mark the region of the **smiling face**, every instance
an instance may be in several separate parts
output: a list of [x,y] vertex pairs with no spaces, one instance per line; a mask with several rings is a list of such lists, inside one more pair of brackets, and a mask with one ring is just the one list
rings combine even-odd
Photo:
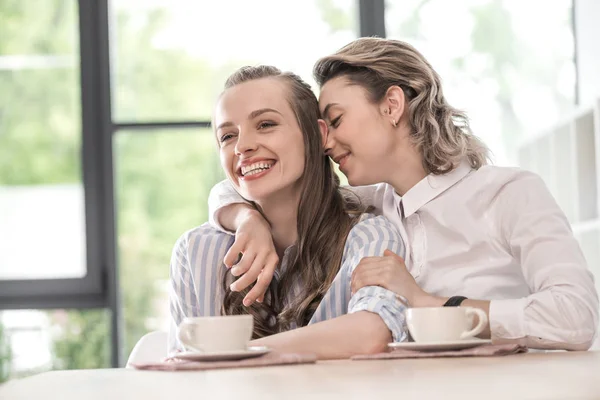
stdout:
[[302,132],[288,101],[289,88],[282,80],[275,78],[263,78],[242,83],[225,90],[217,103],[214,119],[217,140],[219,144],[221,164],[228,178],[239,193],[244,197],[259,204],[263,204],[274,198],[280,199],[282,195],[297,199],[305,164],[305,147]]
[[340,169],[346,176],[350,185],[355,186],[372,184],[385,181],[390,173],[390,164],[389,160],[397,149],[397,135],[393,134],[391,121],[382,117],[379,106],[369,101],[367,91],[361,86],[354,84],[350,84],[346,77],[340,76],[327,81],[322,87],[319,102],[322,115],[329,126],[326,148],[331,158],[339,165]]

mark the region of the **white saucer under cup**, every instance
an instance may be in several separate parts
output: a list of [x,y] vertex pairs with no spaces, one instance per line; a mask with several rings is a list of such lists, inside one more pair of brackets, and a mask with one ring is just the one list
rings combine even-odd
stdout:
[[460,350],[493,343],[488,339],[482,339],[474,338],[472,339],[467,339],[455,341],[435,342],[399,342],[389,343],[388,346],[393,349],[398,349],[418,351],[439,351]]
[[214,352],[205,352],[191,351],[175,354],[174,358],[190,361],[200,361],[204,362],[215,361],[233,361],[258,357],[269,353],[272,349],[262,346],[255,346],[242,350],[238,350]]

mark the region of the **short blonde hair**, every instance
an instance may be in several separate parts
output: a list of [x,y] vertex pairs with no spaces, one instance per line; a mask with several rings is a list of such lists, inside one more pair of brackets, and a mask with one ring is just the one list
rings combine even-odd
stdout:
[[441,79],[422,54],[409,44],[401,41],[377,38],[360,38],[345,46],[332,55],[321,58],[314,67],[314,76],[320,87],[337,76],[344,76],[353,84],[361,85],[367,91],[372,102],[376,103],[381,102],[390,86],[398,86],[403,90],[408,101],[408,107],[412,141],[421,153],[425,170],[430,173],[441,174],[451,171],[466,158],[473,168],[477,169],[489,162],[489,151],[485,144],[473,134],[469,126],[469,120],[465,113],[450,106],[444,97],[441,84]]

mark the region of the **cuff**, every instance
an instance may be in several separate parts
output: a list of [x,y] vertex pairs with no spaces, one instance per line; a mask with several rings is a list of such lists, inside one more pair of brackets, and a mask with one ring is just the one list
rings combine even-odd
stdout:
[[525,309],[528,304],[528,298],[517,299],[495,300],[490,302],[490,308],[489,313],[491,337],[493,341],[511,340],[520,339],[526,340],[527,335],[525,325]]
[[404,304],[398,300],[395,293],[381,287],[375,286],[368,286],[360,289],[351,299],[348,308],[348,314],[362,311],[366,311],[378,314],[391,332],[393,337],[394,342],[401,342],[407,340],[407,333],[405,319],[405,312],[406,308]]

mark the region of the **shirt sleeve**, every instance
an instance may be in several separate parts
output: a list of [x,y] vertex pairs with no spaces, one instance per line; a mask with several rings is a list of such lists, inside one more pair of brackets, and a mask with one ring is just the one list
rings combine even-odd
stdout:
[[[342,268],[346,268],[350,271],[346,275],[350,281],[352,273],[363,257],[376,256],[383,256],[384,250],[389,249],[403,258],[405,254],[405,246],[396,227],[384,217],[380,216],[363,221],[352,229],[346,242],[345,257]],[[407,333],[405,321],[405,306],[395,293],[379,286],[368,286],[362,288],[351,297],[348,307],[348,314],[363,311],[368,311],[379,315],[390,331],[395,342],[406,341]]]
[[245,199],[235,190],[229,180],[223,180],[215,185],[210,192],[208,202],[208,216],[210,225],[222,232],[231,234],[231,232],[223,228],[218,219],[218,212],[223,208],[229,205],[239,203],[247,203]]
[[490,323],[492,338],[495,342],[516,341],[533,348],[584,350],[590,348],[597,332],[599,303],[593,277],[587,266],[585,258],[564,214],[553,198],[541,178],[532,173],[524,172],[507,184],[498,195],[499,221],[503,234],[512,254],[520,263],[524,277],[532,294],[524,298],[490,301]]
[[184,349],[177,339],[177,328],[184,318],[190,317],[220,315],[223,293],[222,283],[223,259],[233,241],[232,237],[205,224],[186,233],[180,237],[173,248],[170,265],[169,301],[170,313],[168,344],[168,354]]

